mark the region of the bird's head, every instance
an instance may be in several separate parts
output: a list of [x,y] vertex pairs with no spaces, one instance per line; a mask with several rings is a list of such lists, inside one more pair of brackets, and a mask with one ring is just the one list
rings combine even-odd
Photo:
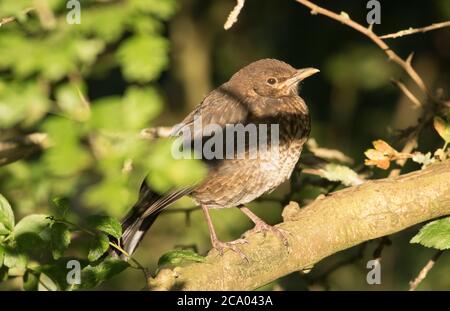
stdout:
[[267,97],[277,98],[294,94],[297,94],[297,85],[306,78],[318,72],[318,69],[312,68],[295,69],[290,65],[281,61],[273,59],[263,59],[254,62],[246,66],[234,75],[232,77],[229,82],[230,84],[239,89],[247,95],[257,95]]

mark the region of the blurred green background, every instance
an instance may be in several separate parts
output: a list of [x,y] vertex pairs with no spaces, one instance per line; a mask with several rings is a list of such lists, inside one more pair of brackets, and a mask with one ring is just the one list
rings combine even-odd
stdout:
[[[31,213],[49,213],[53,197],[69,198],[73,219],[100,212],[121,218],[136,200],[140,183],[148,173],[150,184],[160,191],[188,183],[204,175],[204,169],[198,162],[170,160],[170,142],[164,140],[150,142],[139,138],[140,130],[147,127],[172,125],[178,122],[214,88],[226,81],[237,70],[252,61],[263,58],[278,58],[298,68],[311,66],[321,69],[321,74],[305,82],[300,91],[310,108],[312,117],[312,136],[323,146],[340,150],[354,159],[356,167],[363,162],[363,153],[375,138],[390,140],[393,130],[413,125],[420,113],[389,81],[393,77],[409,82],[397,66],[388,62],[383,52],[354,30],[326,18],[312,15],[307,9],[291,0],[248,0],[235,25],[226,32],[222,25],[235,4],[234,0],[115,0],[81,1],[81,25],[66,23],[66,0],[0,0],[0,18],[14,16],[18,19],[0,27],[0,140],[36,132],[48,133],[50,147],[25,159],[0,168],[0,191],[11,203],[17,220]],[[328,274],[326,278],[319,277],[335,264],[358,253],[361,246],[339,253],[321,262],[308,274],[294,273],[266,286],[264,289],[403,290],[435,251],[407,243],[418,230],[418,226],[392,236],[393,245],[384,249],[382,260],[382,284],[370,286],[366,282],[366,264],[378,243],[368,243],[363,257]],[[159,257],[175,247],[193,247],[202,255],[210,248],[208,230],[201,211],[193,211],[187,223],[185,213],[166,213],[158,219],[135,256],[153,272]],[[403,58],[415,51],[414,65],[432,90],[450,87],[450,31],[445,29],[388,41]],[[384,34],[407,28],[423,26],[450,19],[450,4],[448,0],[424,1],[386,1],[381,1],[381,24],[374,27],[375,33]],[[252,224],[236,209],[213,211],[217,231],[222,240],[235,239]],[[447,251],[422,284],[421,289],[450,289],[450,256]],[[316,1],[337,12],[346,11],[352,19],[366,25],[366,1],[341,1]],[[141,272],[129,269],[98,288],[119,290],[140,289],[144,286]],[[262,200],[252,204],[255,211],[270,223],[281,221],[281,204]],[[426,152],[441,146],[440,138],[429,129],[422,134],[419,150]],[[21,281],[12,279],[0,285],[0,289],[18,289]],[[286,184],[270,198],[281,198],[290,186]],[[187,198],[176,204],[176,208],[188,208],[193,204]],[[23,10],[31,6],[36,10],[24,15]],[[382,177],[387,173],[377,171],[375,176]],[[83,246],[73,252],[84,254]],[[304,190],[301,204],[309,194]],[[301,184],[308,182],[302,177]]]

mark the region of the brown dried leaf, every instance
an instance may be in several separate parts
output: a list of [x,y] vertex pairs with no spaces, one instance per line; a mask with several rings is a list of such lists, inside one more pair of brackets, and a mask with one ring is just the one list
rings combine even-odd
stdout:
[[397,151],[386,142],[382,140],[377,140],[372,142],[375,149],[390,157],[395,157],[398,153]]
[[366,159],[365,161],[365,165],[370,166],[375,166],[381,169],[383,169],[385,170],[389,168],[390,164],[390,163],[389,159],[377,160],[370,160]]
[[365,165],[370,166],[375,166],[377,167],[385,170],[389,168],[390,164],[390,160],[385,154],[378,150],[372,149],[368,149],[365,153],[365,154],[368,159],[365,160]]
[[369,149],[367,150],[366,150],[364,154],[365,154],[368,159],[373,160],[381,160],[387,157],[381,152],[377,150],[373,149]]

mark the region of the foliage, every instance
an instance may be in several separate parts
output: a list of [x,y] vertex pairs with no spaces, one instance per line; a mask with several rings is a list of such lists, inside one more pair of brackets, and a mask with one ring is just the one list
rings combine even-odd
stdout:
[[171,266],[179,266],[187,262],[203,262],[205,258],[201,256],[191,250],[174,250],[164,254],[158,261],[158,267]]
[[[121,216],[136,198],[138,186],[148,171],[150,183],[155,181],[161,190],[161,179],[165,180],[164,185],[166,189],[176,184],[192,182],[188,174],[178,176],[160,169],[156,173],[155,166],[144,155],[156,158],[158,154],[170,152],[169,144],[153,146],[139,139],[139,130],[150,125],[163,109],[163,99],[157,86],[154,82],[168,65],[169,43],[163,34],[164,28],[162,23],[173,15],[177,7],[175,1],[138,0],[98,4],[88,1],[81,2],[82,23],[71,25],[66,23],[66,1],[54,0],[20,18],[18,22],[5,25],[1,30],[0,49],[4,51],[0,60],[0,69],[7,72],[0,80],[0,127],[6,136],[17,134],[12,129],[23,131],[37,130],[48,133],[51,147],[36,161],[15,163],[1,171],[2,187],[19,212],[30,209],[29,202],[39,201],[41,205],[46,206],[45,198],[59,196],[80,198],[83,205],[102,210],[114,216]],[[101,96],[88,89],[88,79],[101,79],[114,72],[119,67],[127,86],[123,92]],[[7,0],[0,3],[0,13],[18,16],[26,8],[32,5],[32,1]],[[31,180],[40,187],[32,187],[18,198],[11,194],[18,186],[13,177],[20,171],[24,181]],[[178,172],[189,171],[193,164],[200,175],[202,171],[194,161],[181,161],[174,163]],[[40,17],[44,9],[55,23],[52,27],[46,28]],[[88,187],[81,186],[94,177],[97,181]],[[125,163],[131,163],[132,170],[124,170]],[[80,189],[76,194],[72,189]]]
[[[22,277],[24,289],[37,289],[41,287],[68,289],[65,279],[68,247],[73,245],[74,234],[81,230],[89,241],[80,246],[75,243],[76,253],[83,253],[83,249],[88,245],[82,265],[82,277],[87,281],[70,289],[94,287],[127,267],[127,263],[105,258],[104,254],[111,245],[110,239],[120,239],[121,226],[116,217],[121,217],[136,199],[139,185],[147,173],[149,182],[157,189],[163,191],[178,185],[189,184],[202,178],[205,170],[198,162],[185,160],[167,162],[170,143],[149,144],[138,137],[139,131],[148,126],[163,111],[164,99],[156,81],[168,66],[170,45],[164,34],[164,22],[173,16],[177,8],[176,0],[138,0],[98,3],[91,1],[81,1],[81,24],[69,24],[66,20],[67,10],[65,0],[40,1],[38,6],[31,0],[8,0],[0,2],[1,17],[15,16],[16,20],[0,27],[0,48],[3,52],[0,60],[0,140],[35,131],[47,133],[49,147],[33,159],[17,162],[0,169],[0,186],[12,205],[0,194],[0,266],[2,279],[15,276]],[[123,80],[124,89],[105,94],[89,87],[110,75],[116,75]],[[72,213],[74,206],[83,213]],[[187,173],[194,168],[195,176]]]
[[[1,209],[0,225],[3,229],[0,234],[0,268],[3,274],[2,278],[8,277],[22,277],[24,290],[36,290],[40,285],[48,288],[63,289],[91,288],[96,286],[120,272],[129,266],[126,262],[106,257],[99,260],[109,248],[111,242],[105,232],[115,237],[121,236],[121,228],[119,223],[113,218],[107,216],[95,215],[86,220],[86,229],[77,224],[68,221],[64,218],[57,218],[48,215],[34,214],[24,217],[14,227],[14,214],[9,204],[4,197],[0,195]],[[72,239],[72,235],[79,231],[83,232],[90,236],[91,244],[88,255],[88,261],[78,258],[64,257]],[[81,263],[81,281],[80,286],[71,286],[66,280],[66,275],[70,272],[65,263],[75,259]]]
[[411,243],[418,243],[424,246],[429,247],[435,248],[441,250],[450,249],[450,217],[446,217],[429,223],[422,227],[418,234],[411,239]]

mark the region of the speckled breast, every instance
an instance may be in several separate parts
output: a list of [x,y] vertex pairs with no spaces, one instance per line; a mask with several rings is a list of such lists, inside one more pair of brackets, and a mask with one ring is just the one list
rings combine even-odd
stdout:
[[271,145],[265,150],[258,149],[258,153],[256,159],[229,159],[221,161],[209,174],[203,183],[192,193],[192,197],[200,204],[213,208],[233,207],[248,203],[267,192],[270,192],[290,177],[299,159],[303,146],[306,141],[309,134],[309,116],[303,115],[292,119],[284,119],[279,124],[279,145]]

